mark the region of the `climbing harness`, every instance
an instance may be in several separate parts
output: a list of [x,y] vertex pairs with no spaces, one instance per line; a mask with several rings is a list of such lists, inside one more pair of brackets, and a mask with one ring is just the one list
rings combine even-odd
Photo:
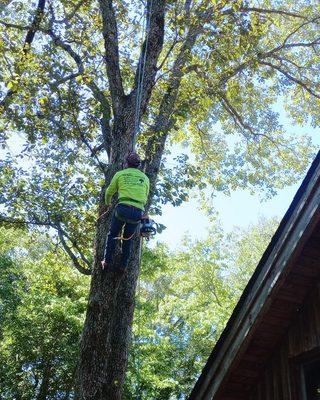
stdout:
[[134,236],[136,232],[133,233],[133,234],[126,238],[127,237],[121,236],[123,235],[113,238],[113,240],[117,240],[126,241],[131,240]]
[[[142,217],[140,221],[138,228],[131,236],[127,237],[127,238],[122,235],[118,236],[113,239],[116,240],[126,241],[130,240],[138,233],[141,238],[145,238],[147,240],[156,235],[157,231],[156,226],[157,225],[154,220],[153,220],[148,217]],[[116,211],[116,217],[123,221],[130,224],[131,220],[126,220],[123,218],[119,218]],[[141,255],[139,255],[139,264],[140,266],[140,261]],[[141,248],[140,247],[139,252],[141,252]]]

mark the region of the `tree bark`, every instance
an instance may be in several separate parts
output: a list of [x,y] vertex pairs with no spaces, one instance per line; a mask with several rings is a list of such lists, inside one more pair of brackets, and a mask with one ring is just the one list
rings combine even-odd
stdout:
[[[96,233],[95,256],[87,313],[81,342],[80,357],[78,368],[75,400],[120,400],[126,372],[135,302],[136,285],[139,274],[139,238],[135,238],[134,247],[127,271],[123,277],[113,271],[120,267],[118,253],[116,252],[113,263],[106,272],[102,272],[101,265],[105,243],[112,212],[108,212],[105,216],[98,220]],[[117,44],[106,43],[106,49],[111,48],[110,58],[106,62],[106,68],[108,73],[112,95],[112,107],[114,115],[111,137],[110,156],[110,164],[106,174],[105,184],[100,194],[99,216],[105,211],[104,192],[115,172],[121,169],[127,151],[132,149],[135,138],[135,113],[137,98],[138,74],[133,89],[129,95],[123,95],[120,71],[117,64],[118,56]],[[148,208],[155,189],[158,174],[167,136],[173,124],[171,116],[174,111],[174,106],[183,74],[182,69],[197,38],[200,29],[191,27],[185,43],[182,47],[173,68],[170,81],[159,108],[159,113],[156,118],[153,133],[146,147],[146,172],[150,180],[150,195]],[[149,35],[150,45],[143,44],[139,62],[145,62],[143,92],[139,115],[143,113],[149,102],[156,75],[157,61],[162,48],[164,32],[164,0],[153,0]],[[112,40],[117,29],[111,1],[100,0],[104,25],[104,41]]]
[[[123,277],[117,271],[121,266],[119,262],[119,251],[116,252],[113,263],[106,272],[101,270],[101,261],[103,257],[106,238],[112,215],[111,211],[98,220],[96,231],[95,256],[87,311],[81,343],[75,398],[79,400],[100,400],[105,399],[120,400],[127,366],[128,353],[131,337],[131,331],[135,302],[135,295],[137,280],[139,273],[139,238],[135,238],[134,247],[128,269]],[[129,124],[134,114],[126,98],[127,106],[123,108],[124,112],[114,123],[113,130],[112,162],[106,173],[106,182],[100,193],[99,210],[99,215],[105,212],[104,197],[105,188],[109,183],[115,172],[121,169],[124,158],[132,144],[131,140],[133,136],[132,130],[135,124]]]
[[39,392],[36,398],[36,400],[46,400],[48,394],[49,386],[51,375],[51,369],[52,367],[50,362],[46,362],[44,365],[43,374],[40,387]]

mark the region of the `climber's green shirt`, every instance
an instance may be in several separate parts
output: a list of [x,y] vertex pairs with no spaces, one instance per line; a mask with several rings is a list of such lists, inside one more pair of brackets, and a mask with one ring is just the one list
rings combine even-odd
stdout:
[[136,168],[127,168],[123,170],[116,173],[112,179],[110,184],[106,190],[105,195],[105,203],[110,206],[112,197],[118,191],[118,203],[132,205],[138,208],[143,210],[148,198],[149,190],[149,179],[143,172]]

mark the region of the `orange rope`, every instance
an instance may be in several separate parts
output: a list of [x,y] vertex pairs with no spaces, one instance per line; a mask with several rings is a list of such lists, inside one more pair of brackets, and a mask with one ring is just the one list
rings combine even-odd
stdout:
[[124,240],[126,241],[132,239],[136,232],[134,232],[130,237],[126,238],[122,236],[116,237],[115,236],[114,240]]
[[101,218],[107,213],[108,213],[109,209],[109,208],[97,218],[97,221]]

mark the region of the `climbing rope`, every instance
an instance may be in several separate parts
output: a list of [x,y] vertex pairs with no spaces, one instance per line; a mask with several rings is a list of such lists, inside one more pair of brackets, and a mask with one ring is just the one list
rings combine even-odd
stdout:
[[[145,45],[144,52],[139,61],[138,70],[138,77],[135,110],[135,118],[134,135],[132,143],[132,151],[134,151],[136,145],[137,137],[140,131],[140,113],[143,95],[143,87],[145,74],[145,70],[148,46],[149,42],[149,34],[151,19],[152,10],[153,4],[153,0],[150,0],[150,4],[149,8],[147,8],[145,17],[143,30],[142,37],[145,37]],[[138,274],[138,280],[137,301],[138,305],[137,310],[137,323],[138,329],[137,336],[138,334],[137,349],[137,400],[141,399],[140,387],[141,379],[140,374],[141,366],[140,347],[141,325],[141,289],[140,272],[142,249],[143,241],[143,237],[140,237],[139,243],[138,262],[139,269]],[[142,50],[143,48],[143,40],[142,42]]]

